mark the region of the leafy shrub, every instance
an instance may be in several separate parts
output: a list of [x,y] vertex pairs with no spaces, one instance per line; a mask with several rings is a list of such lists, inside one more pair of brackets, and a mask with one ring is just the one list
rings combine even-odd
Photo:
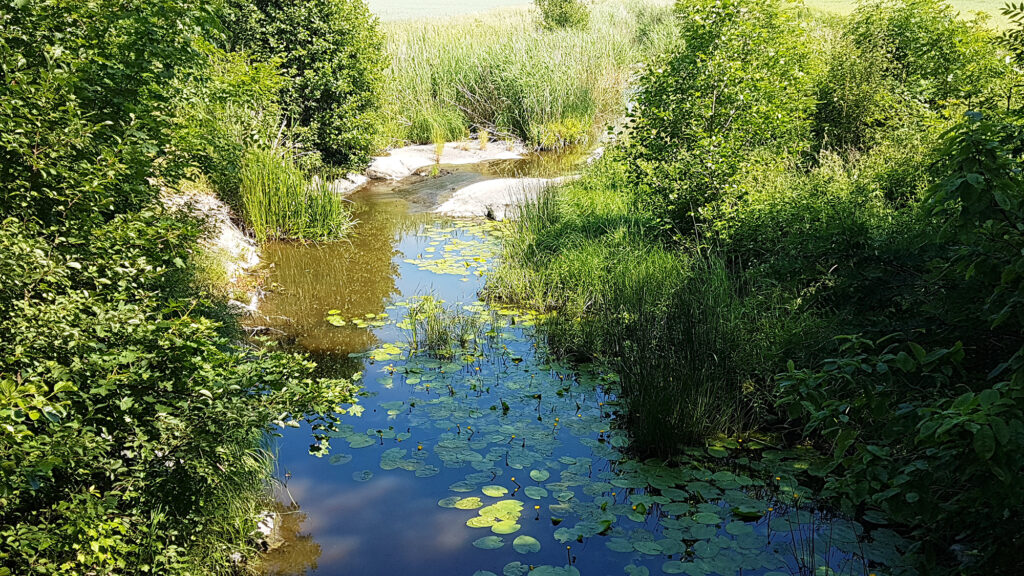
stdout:
[[858,7],[850,23],[849,33],[859,51],[870,54],[881,72],[903,89],[896,95],[933,105],[953,99],[971,102],[974,106],[986,104],[993,95],[994,81],[1007,73],[1005,62],[997,50],[993,50],[994,32],[981,25],[961,19],[950,5],[940,0],[873,0]]
[[188,0],[131,1],[126,4],[106,1],[83,4],[52,1],[13,4],[0,12],[0,57],[5,78],[0,93],[0,213],[65,228],[82,228],[104,222],[118,213],[139,210],[155,197],[157,190],[145,179],[152,174],[152,157],[165,146],[164,119],[170,114],[174,92],[170,82],[178,71],[196,66],[202,59],[196,49],[203,26],[210,24],[209,14]]
[[582,29],[588,26],[590,18],[589,10],[584,0],[535,0],[536,5],[540,11],[543,26],[550,29]]
[[959,367],[965,353],[961,345],[928,351],[914,343],[873,342],[854,337],[845,341],[837,358],[825,360],[818,370],[791,371],[780,376],[780,403],[794,420],[804,422],[804,434],[821,440],[830,461],[815,472],[824,479],[823,496],[832,498],[849,511],[881,512],[889,520],[909,527],[929,546],[925,558],[938,565],[966,564],[976,569],[982,566],[1009,568],[1021,562],[1014,523],[1024,509],[1024,501],[1014,480],[1021,474],[1024,449],[1024,413],[1021,409],[1021,382],[1003,382],[992,385],[965,381]]
[[11,574],[201,574],[225,568],[230,552],[242,551],[269,472],[262,448],[272,421],[307,419],[322,433],[339,402],[351,401],[352,388],[344,381],[310,379],[314,365],[295,355],[239,345],[222,306],[198,290],[194,257],[202,228],[197,219],[168,214],[157,201],[159,178],[180,175],[186,168],[170,150],[183,77],[202,74],[207,61],[199,49],[216,36],[212,13],[198,1],[172,0],[69,2],[6,2],[0,15],[0,173],[0,529],[0,572]]
[[202,74],[190,76],[184,83],[173,121],[172,151],[177,160],[208,178],[221,199],[225,201],[239,214],[243,208],[239,194],[242,157],[250,146],[274,146],[281,123],[280,94],[285,82],[275,65],[255,61],[244,52],[225,52],[213,46],[205,46],[207,61]]
[[[282,417],[302,418],[307,411],[329,413],[341,402],[351,400],[349,387],[341,381],[310,381],[313,365],[294,355],[235,347],[229,333],[209,318],[208,305],[191,296],[190,257],[199,228],[155,211],[117,218],[93,231],[90,241],[43,259],[34,251],[55,246],[34,236],[32,228],[7,219],[0,231],[0,269],[8,279],[0,306],[0,327],[8,353],[0,362],[0,458],[7,470],[0,481],[0,535],[6,544],[3,564],[19,574],[80,574],[106,572],[193,574],[223,561],[242,544],[231,535],[253,529],[254,519],[229,513],[242,500],[258,498],[269,470],[255,462],[270,422]],[[34,289],[44,277],[45,291]]]
[[647,67],[641,79],[626,151],[631,176],[649,204],[666,220],[666,225],[686,233],[702,220],[702,208],[735,191],[735,176],[755,166],[759,149],[770,155],[791,156],[807,146],[809,119],[812,104],[806,43],[789,15],[775,2],[752,2],[745,0],[699,0],[679,5],[681,40],[672,52]]
[[366,162],[376,143],[380,120],[379,109],[386,62],[383,50],[383,38],[377,27],[377,22],[362,0],[228,0],[225,22],[233,49],[247,51],[266,62],[277,62],[288,81],[282,92],[282,107],[293,124],[305,130],[305,139],[323,154],[325,160],[343,167],[357,167]]

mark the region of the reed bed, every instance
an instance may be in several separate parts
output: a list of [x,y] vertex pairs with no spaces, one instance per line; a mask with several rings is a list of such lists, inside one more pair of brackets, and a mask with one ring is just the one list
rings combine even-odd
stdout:
[[634,67],[671,41],[672,18],[670,5],[639,2],[604,1],[593,4],[589,27],[581,30],[544,30],[537,12],[526,8],[501,10],[489,14],[439,19],[426,26],[422,21],[396,22],[385,24],[392,59],[385,133],[387,144],[448,142],[485,131],[494,137],[517,138],[541,150],[590,143],[622,114],[628,99],[627,89]]
[[242,162],[240,192],[245,219],[249,228],[260,242],[276,239],[328,240],[342,237],[353,224],[345,199],[331,189],[329,179],[317,177],[309,178],[296,165],[290,153],[279,148],[271,149],[252,148],[246,152]]

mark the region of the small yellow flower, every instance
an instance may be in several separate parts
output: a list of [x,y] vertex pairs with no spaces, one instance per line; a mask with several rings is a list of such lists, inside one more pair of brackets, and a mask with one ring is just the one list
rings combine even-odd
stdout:
[[536,505],[534,506],[535,510],[539,510],[540,508],[540,506],[538,505]]

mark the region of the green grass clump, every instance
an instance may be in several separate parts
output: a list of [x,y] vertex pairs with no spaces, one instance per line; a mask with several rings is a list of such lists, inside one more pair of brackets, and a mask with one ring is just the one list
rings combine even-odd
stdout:
[[671,453],[679,443],[699,443],[712,434],[745,430],[750,422],[748,416],[764,402],[763,390],[751,385],[750,373],[768,365],[767,334],[793,330],[784,317],[769,325],[738,297],[742,284],[719,257],[677,251],[659,239],[661,232],[655,215],[638,208],[618,160],[610,157],[594,166],[580,180],[543,194],[534,204],[526,205],[505,241],[505,259],[488,283],[489,294],[555,313],[543,326],[555,352],[579,359],[606,361],[620,376],[627,423],[636,449],[650,453]]
[[622,113],[626,102],[626,90],[632,67],[661,48],[661,42],[671,37],[672,17],[668,7],[638,3],[602,2],[593,7],[590,25],[584,29],[561,28],[548,30],[539,25],[529,10],[520,9],[435,21],[428,27],[419,22],[398,22],[385,25],[391,61],[385,143],[431,143],[439,137],[449,140],[461,139],[474,131],[486,130],[497,136],[519,138],[535,148],[550,149],[590,142]]
[[352,226],[352,219],[346,207],[344,198],[332,190],[328,181],[322,177],[308,179],[295,164],[289,153],[276,149],[253,148],[246,152],[242,162],[240,194],[247,224],[259,241],[288,238],[312,240],[323,240],[341,237]]
[[478,350],[483,321],[480,316],[457,309],[451,309],[444,306],[444,302],[430,296],[424,296],[416,299],[409,309],[410,349],[414,352],[424,352],[442,358],[451,358],[460,352],[467,353]]

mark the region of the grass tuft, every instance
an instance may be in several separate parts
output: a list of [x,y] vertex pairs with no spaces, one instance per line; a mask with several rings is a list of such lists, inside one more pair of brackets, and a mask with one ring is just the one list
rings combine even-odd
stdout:
[[342,237],[353,223],[343,197],[332,190],[328,179],[323,177],[307,178],[296,165],[290,153],[277,149],[252,148],[246,152],[242,162],[240,191],[246,223],[260,242],[275,239],[290,238],[312,240],[326,240]]

